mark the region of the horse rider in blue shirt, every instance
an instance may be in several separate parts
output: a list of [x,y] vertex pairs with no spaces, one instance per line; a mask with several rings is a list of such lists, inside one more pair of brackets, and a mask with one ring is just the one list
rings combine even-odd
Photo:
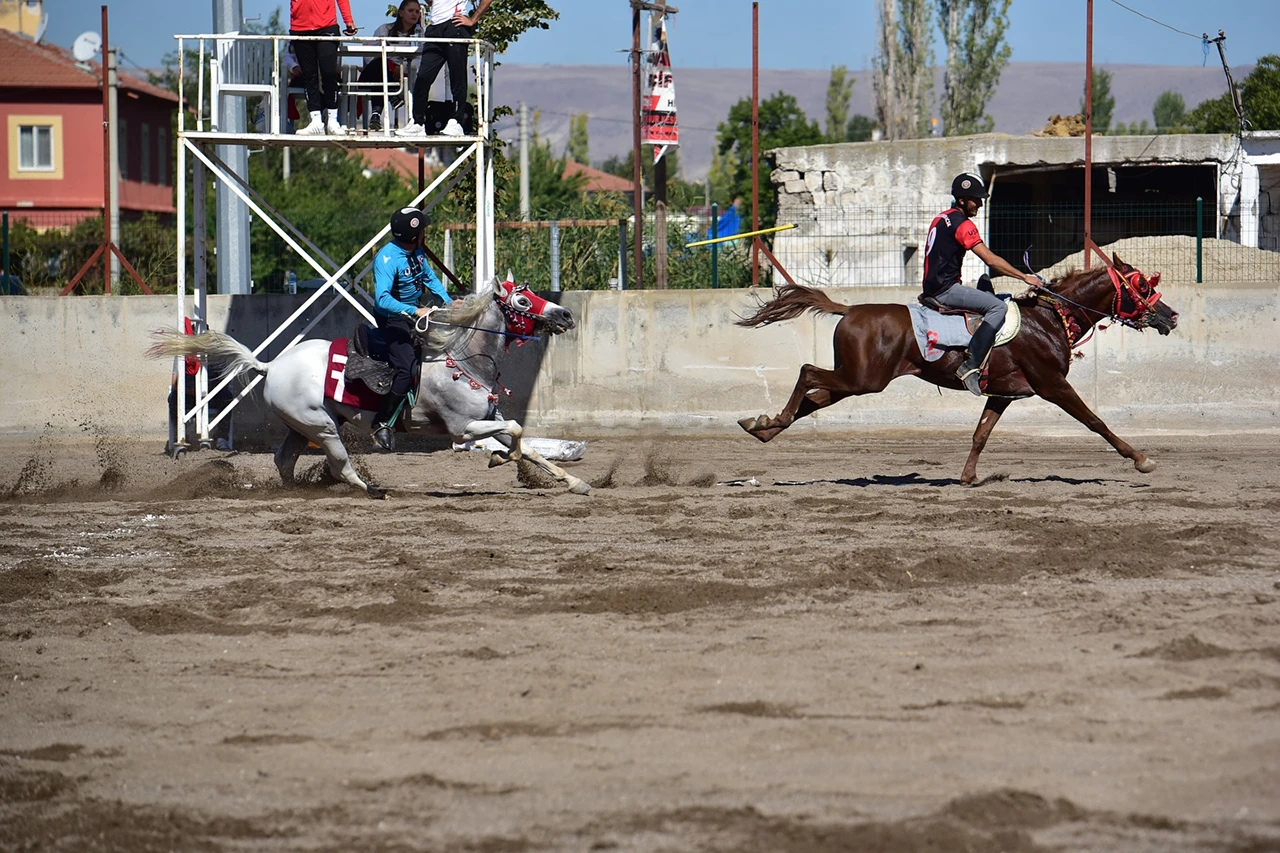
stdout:
[[373,440],[386,451],[392,449],[393,427],[411,387],[413,369],[417,356],[413,339],[413,327],[417,320],[428,315],[432,306],[420,306],[421,299],[429,292],[434,302],[447,304],[453,301],[445,287],[428,265],[423,243],[423,229],[430,221],[428,215],[416,208],[407,207],[394,212],[389,226],[394,239],[380,250],[374,262],[375,294],[374,310],[378,319],[378,325],[389,351],[388,361],[394,371],[393,382],[373,423]]

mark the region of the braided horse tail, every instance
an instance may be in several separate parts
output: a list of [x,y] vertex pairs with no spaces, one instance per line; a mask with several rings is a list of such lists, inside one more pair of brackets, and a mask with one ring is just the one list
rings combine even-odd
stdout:
[[850,306],[835,302],[820,290],[796,284],[787,284],[777,289],[775,298],[768,302],[762,303],[754,313],[735,321],[735,325],[752,328],[757,328],[777,322],[793,319],[807,312],[843,315],[848,311]]

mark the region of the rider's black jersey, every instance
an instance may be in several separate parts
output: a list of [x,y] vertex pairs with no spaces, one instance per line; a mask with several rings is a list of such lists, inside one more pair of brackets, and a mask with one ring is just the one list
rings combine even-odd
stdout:
[[923,293],[927,296],[934,296],[961,280],[961,268],[966,252],[982,242],[977,228],[964,212],[954,207],[941,213],[932,221],[928,234],[925,251],[923,282]]

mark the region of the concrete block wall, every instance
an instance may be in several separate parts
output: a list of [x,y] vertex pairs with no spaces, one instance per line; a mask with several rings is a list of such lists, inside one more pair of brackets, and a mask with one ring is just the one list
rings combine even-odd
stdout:
[[[502,403],[505,414],[521,419],[533,434],[567,437],[612,431],[738,434],[738,417],[779,411],[789,397],[802,363],[832,366],[831,336],[836,316],[808,316],[759,330],[733,326],[733,320],[753,309],[756,294],[749,290],[565,292],[559,298],[578,317],[578,329],[552,340],[513,348],[503,368],[503,383],[516,393]],[[1270,430],[1280,427],[1280,388],[1275,367],[1280,355],[1280,285],[1209,285],[1168,287],[1165,299],[1181,312],[1180,327],[1169,338],[1116,326],[1095,335],[1069,377],[1083,398],[1115,429],[1129,431],[1201,431]],[[172,363],[143,358],[152,329],[174,326],[174,299],[161,297],[0,297],[0,434],[36,435],[51,425],[65,435],[84,421],[108,432],[163,440],[167,427],[166,400]],[[979,399],[904,376],[881,394],[846,400],[792,427],[798,432],[912,428],[972,429],[983,406]],[[302,302],[302,296],[210,297],[210,323],[252,347]],[[1084,428],[1053,407],[1035,399],[1013,404],[1000,428],[1072,433]],[[835,300],[908,304],[917,295],[913,288],[857,288],[829,291]],[[259,429],[268,443],[280,439],[283,430],[261,411],[256,394],[237,417],[237,435]],[[344,337],[355,323],[355,312],[340,306],[314,331],[313,337]],[[274,358],[293,332],[262,355]]]

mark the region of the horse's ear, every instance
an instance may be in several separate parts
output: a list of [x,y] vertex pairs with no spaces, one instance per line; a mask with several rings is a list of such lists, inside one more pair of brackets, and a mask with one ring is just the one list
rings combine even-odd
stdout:
[[1132,269],[1126,263],[1121,260],[1117,254],[1113,251],[1112,254],[1112,263],[1114,267],[1122,271],[1126,272]]

